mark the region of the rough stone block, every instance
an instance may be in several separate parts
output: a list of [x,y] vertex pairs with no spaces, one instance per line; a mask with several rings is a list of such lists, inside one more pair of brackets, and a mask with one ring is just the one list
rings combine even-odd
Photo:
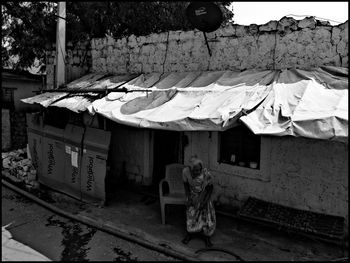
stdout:
[[293,31],[297,30],[298,26],[298,22],[293,18],[289,17],[283,17],[282,19],[278,21],[278,24],[281,25],[284,31],[289,31],[289,30]]
[[262,32],[266,32],[273,31],[277,29],[277,21],[273,20],[259,27],[259,31]]
[[253,35],[257,34],[259,32],[259,28],[257,24],[253,24],[249,25],[249,33]]
[[78,56],[74,56],[73,59],[73,63],[75,64],[79,64],[80,62],[80,58]]
[[227,25],[226,27],[218,29],[217,36],[219,37],[223,36],[226,37],[233,36],[235,33],[235,29],[232,24]]
[[305,44],[303,45],[308,45],[313,42],[313,33],[311,29],[305,28],[298,32],[298,36],[297,39],[298,43]]
[[314,29],[316,26],[316,19],[313,17],[308,17],[304,18],[305,19],[299,21],[298,23],[298,27],[301,28],[309,28]]
[[114,38],[111,36],[107,36],[106,38],[107,42],[107,46],[113,46],[115,42]]
[[169,34],[169,41],[175,40],[179,40],[180,39],[180,35],[181,31],[170,31]]
[[324,61],[324,65],[332,66],[341,65],[340,60],[340,59],[339,55],[336,55],[336,56],[328,58],[326,58],[322,61]]
[[143,67],[144,66],[140,63],[133,63],[135,64],[131,64],[127,67],[129,72],[132,73],[142,73]]
[[[343,28],[341,27],[343,26],[339,26],[340,30],[341,28],[341,33],[340,33],[342,40],[346,41],[347,43],[348,41],[348,28],[347,26]],[[342,25],[348,25],[346,24],[348,23],[344,24]]]
[[131,48],[133,48],[137,46],[137,43],[135,35],[131,35],[130,37],[129,35],[128,42],[128,46]]
[[193,39],[194,37],[193,31],[185,31],[181,32],[179,36],[180,40],[184,40]]
[[245,36],[246,34],[246,30],[245,26],[241,25],[234,25],[235,31],[235,36],[240,37]]
[[136,38],[137,41],[139,45],[141,45],[145,43],[146,41],[146,37],[144,36],[140,36]]
[[101,57],[105,58],[109,55],[108,52],[107,48],[106,46],[103,50],[102,48],[102,52]]
[[68,57],[72,57],[73,55],[73,53],[71,49],[68,49],[66,53],[66,54]]
[[316,42],[317,40],[317,42],[321,40],[324,41],[330,41],[331,37],[331,33],[330,31],[323,28],[317,27],[316,26],[315,32],[315,36],[314,34],[315,40]]
[[157,64],[153,64],[152,68],[153,72],[162,72],[163,70],[163,65],[158,63]]
[[348,62],[348,56],[344,56],[346,57],[342,57],[342,61],[341,66],[344,67],[349,67]]
[[144,54],[149,54],[150,53],[150,49],[151,45],[143,45],[141,48],[141,53]]
[[165,51],[167,47],[165,43],[157,43],[156,48],[156,50]]
[[96,50],[92,50],[91,53],[93,59],[97,59],[99,57],[100,53],[100,52]]
[[333,27],[332,30],[332,38],[333,44],[335,44],[339,43],[339,42],[341,38],[340,34],[341,32],[341,30],[337,27]]
[[348,44],[344,41],[342,40],[338,43],[337,48],[337,52],[341,55],[348,55],[348,50],[347,48]]

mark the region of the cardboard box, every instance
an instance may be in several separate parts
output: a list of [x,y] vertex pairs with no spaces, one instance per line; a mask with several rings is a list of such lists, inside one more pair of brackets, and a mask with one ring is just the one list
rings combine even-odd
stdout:
[[81,187],[82,199],[88,201],[105,201],[106,197],[105,189],[106,163],[108,155],[109,147],[111,136],[111,132],[98,129],[94,128],[86,128],[86,131],[83,146],[83,150],[81,176]]
[[33,165],[37,171],[37,178],[42,176],[43,162],[42,146],[43,134],[43,120],[42,116],[38,113],[26,113],[27,129],[28,143],[29,149],[28,156],[30,156]]
[[43,147],[43,171],[42,176],[39,177],[39,182],[59,191],[63,189],[64,184],[65,162],[65,155],[64,134],[64,130],[52,126],[46,125],[44,126]]
[[81,199],[81,182],[80,173],[81,167],[82,145],[82,141],[84,133],[84,129],[85,128],[70,124],[67,124],[64,132],[65,154],[64,152],[65,160],[64,185],[62,191],[76,198]]

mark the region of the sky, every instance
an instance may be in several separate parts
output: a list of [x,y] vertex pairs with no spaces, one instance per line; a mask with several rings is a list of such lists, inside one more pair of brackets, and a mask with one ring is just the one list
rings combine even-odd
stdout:
[[[336,22],[342,23],[348,20],[348,2],[342,2],[233,2],[231,6],[233,9],[234,15],[233,19],[235,24],[245,25],[256,24],[261,25],[273,20],[279,20],[283,17],[291,14],[296,15],[316,16],[320,20],[328,20],[333,25],[340,24]],[[299,16],[291,16],[297,20],[300,20],[304,18]]]

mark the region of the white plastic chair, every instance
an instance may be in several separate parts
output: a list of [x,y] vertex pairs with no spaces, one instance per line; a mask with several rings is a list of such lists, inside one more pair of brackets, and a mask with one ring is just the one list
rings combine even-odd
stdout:
[[[173,163],[175,164],[170,164],[166,166],[166,173],[165,178],[160,181],[159,186],[159,194],[161,210],[162,224],[165,224],[165,205],[170,204],[175,204],[179,205],[182,204],[186,204],[186,198],[183,180],[182,177],[182,171],[186,166],[182,164]],[[165,181],[169,187],[169,193],[164,195],[163,190],[163,184]]]

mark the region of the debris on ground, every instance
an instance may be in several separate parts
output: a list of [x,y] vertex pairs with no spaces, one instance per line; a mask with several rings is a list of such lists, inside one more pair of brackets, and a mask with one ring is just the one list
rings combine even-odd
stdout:
[[24,182],[27,188],[32,189],[32,188],[37,189],[39,185],[37,181],[37,171],[32,162],[28,157],[27,152],[27,148],[22,148],[24,149],[20,149],[8,152],[2,153],[2,175],[7,178],[16,183]]

